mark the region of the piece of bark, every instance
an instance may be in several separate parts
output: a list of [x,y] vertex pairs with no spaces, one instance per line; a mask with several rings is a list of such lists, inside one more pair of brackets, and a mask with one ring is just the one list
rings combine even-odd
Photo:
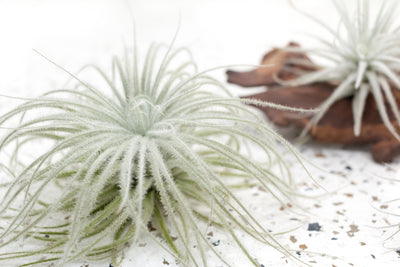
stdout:
[[[309,132],[312,137],[318,141],[324,143],[351,144],[373,144],[371,151],[375,161],[380,162],[389,162],[396,156],[400,154],[400,143],[393,136],[382,122],[374,100],[371,94],[367,98],[365,109],[363,116],[361,131],[359,136],[354,136],[354,124],[352,110],[352,98],[350,97],[335,102],[318,123],[318,124],[312,127]],[[328,83],[319,83],[305,86],[291,87],[282,87],[278,89],[272,89],[262,93],[245,97],[283,105],[293,107],[309,109],[318,107],[332,92],[335,86]],[[310,118],[306,115],[296,112],[266,107],[259,107],[268,117],[272,122],[280,126],[296,125],[298,127],[303,128],[309,123]],[[394,126],[398,129],[398,125],[389,109],[388,111],[389,115]],[[392,90],[396,98],[398,105],[400,104],[400,96],[398,90]]]
[[[291,59],[300,57],[311,62],[305,54],[288,52],[283,49],[275,49],[264,56],[262,64],[276,63],[274,67],[266,68],[258,68],[249,72],[236,72],[228,71],[228,81],[245,87],[266,85],[269,89],[261,93],[244,97],[293,107],[309,109],[316,108],[328,98],[337,85],[329,83],[315,83],[302,86],[292,87],[280,86],[276,81],[276,77],[282,80],[294,79],[299,71],[316,71],[318,67],[306,69],[301,65],[291,64],[291,71],[287,71],[287,62]],[[400,154],[400,143],[389,131],[382,121],[376,106],[373,96],[370,94],[367,99],[362,119],[361,131],[359,136],[354,136],[354,123],[352,109],[352,97],[345,98],[334,103],[318,123],[309,130],[309,134],[318,141],[325,143],[350,144],[372,144],[371,151],[374,160],[378,162],[388,162]],[[264,111],[271,121],[280,126],[295,125],[303,129],[310,122],[310,117],[300,113],[266,107],[258,107]],[[400,132],[399,126],[392,113],[389,104],[385,103],[393,126]],[[400,91],[391,87],[398,106],[400,106]],[[299,46],[292,42],[289,47]]]
[[[299,44],[292,42],[287,45],[287,49],[282,49],[276,48],[267,53],[263,58],[260,65],[264,65],[268,67],[260,67],[254,70],[246,72],[238,72],[230,70],[226,72],[228,76],[228,82],[245,87],[268,85],[277,85],[277,78],[281,80],[289,80],[297,77],[296,72],[305,72],[314,71],[318,69],[304,53],[287,51],[288,49],[299,48]],[[299,60],[310,65],[304,65],[296,64],[294,60]]]

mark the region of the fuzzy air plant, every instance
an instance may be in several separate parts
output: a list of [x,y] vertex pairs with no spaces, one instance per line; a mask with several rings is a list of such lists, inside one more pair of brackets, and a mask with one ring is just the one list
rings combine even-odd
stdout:
[[[217,81],[203,72],[198,72],[186,49],[171,50],[158,45],[151,45],[142,64],[137,59],[136,46],[122,58],[113,58],[111,76],[94,65],[84,71],[95,71],[104,82],[101,86],[94,86],[69,73],[80,84],[77,88],[51,91],[35,99],[30,99],[0,117],[3,134],[0,145],[2,154],[8,152],[14,166],[21,167],[7,187],[0,203],[0,246],[4,251],[0,256],[0,264],[11,261],[29,265],[53,262],[59,267],[76,260],[95,261],[105,259],[116,259],[127,245],[134,244],[146,233],[178,259],[183,266],[206,266],[209,252],[226,265],[230,265],[205,236],[206,227],[210,225],[224,229],[251,263],[259,266],[235,232],[242,231],[259,242],[266,244],[295,259],[251,214],[233,192],[233,187],[247,179],[262,186],[280,201],[291,201],[293,186],[287,166],[275,144],[285,142],[239,99],[231,97]],[[36,145],[38,155],[22,167],[18,156],[32,149]],[[11,253],[6,249],[22,239],[34,246]],[[256,163],[246,145],[257,146],[257,156],[263,160],[262,164]],[[253,104],[263,104],[256,101],[245,100]],[[16,128],[9,126],[17,122]]]
[[332,95],[322,103],[319,111],[311,120],[308,129],[313,125],[317,124],[334,102],[346,97],[352,97],[352,106],[354,121],[354,135],[358,136],[361,132],[363,112],[368,94],[372,93],[381,119],[390,132],[400,141],[399,136],[391,122],[385,102],[385,98],[396,121],[400,123],[400,113],[394,96],[391,87],[400,88],[400,78],[398,74],[400,70],[400,26],[394,24],[398,17],[398,7],[399,1],[386,0],[381,2],[376,14],[371,15],[370,0],[358,0],[356,10],[353,14],[341,0],[332,0],[334,5],[340,17],[340,24],[338,28],[333,27],[307,13],[300,11],[328,31],[331,35],[329,39],[323,39],[316,37],[325,48],[308,51],[312,54],[319,56],[332,63],[315,72],[302,75],[289,84],[294,85],[306,84],[323,81],[339,83]]

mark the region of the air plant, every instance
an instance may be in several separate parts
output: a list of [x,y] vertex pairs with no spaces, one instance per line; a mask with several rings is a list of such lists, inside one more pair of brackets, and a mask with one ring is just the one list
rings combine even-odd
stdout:
[[354,15],[342,1],[332,0],[334,5],[340,17],[340,25],[337,30],[315,17],[300,10],[298,10],[329,32],[333,41],[315,37],[323,46],[323,49],[310,50],[309,52],[331,62],[319,70],[311,73],[307,73],[292,81],[288,84],[297,85],[325,81],[337,83],[338,85],[330,96],[321,104],[318,112],[314,115],[305,131],[306,132],[321,119],[334,102],[346,97],[352,97],[352,107],[354,122],[354,136],[360,135],[362,124],[362,118],[367,97],[372,92],[380,116],[384,124],[395,137],[400,140],[399,136],[391,122],[385,103],[385,97],[395,118],[400,124],[400,114],[391,87],[400,88],[400,78],[398,74],[400,67],[400,26],[396,25],[398,1],[382,1],[375,18],[370,13],[370,5],[369,0],[357,1],[357,8]]
[[[11,158],[13,162],[32,145],[39,141],[51,147],[44,146],[40,154],[19,171],[7,189],[0,205],[2,224],[0,228],[0,247],[4,249],[21,238],[39,242],[34,249],[0,254],[0,261],[25,259],[27,265],[53,261],[59,266],[78,259],[92,261],[110,258],[115,259],[127,245],[134,243],[144,234],[150,235],[186,266],[207,266],[207,253],[213,252],[222,262],[229,265],[204,236],[204,230],[199,221],[225,229],[252,263],[257,266],[256,262],[241,242],[235,231],[241,230],[258,241],[274,247],[289,257],[293,257],[252,215],[235,195],[231,186],[235,181],[250,178],[270,192],[280,201],[289,201],[295,195],[288,167],[275,146],[278,140],[293,149],[248,107],[240,102],[246,101],[253,104],[270,105],[261,102],[234,98],[214,79],[205,72],[198,72],[193,59],[177,60],[190,53],[185,49],[168,49],[164,56],[158,57],[162,46],[154,44],[150,47],[141,68],[137,58],[136,46],[122,58],[113,58],[111,78],[97,66],[90,66],[104,81],[104,86],[94,86],[69,73],[79,84],[78,88],[54,90],[34,99],[28,99],[22,104],[0,117],[0,125],[5,129],[9,121],[21,120],[17,127],[7,131],[0,143],[0,150],[17,149]],[[260,150],[257,154],[264,161],[258,164],[244,145],[253,143]],[[162,234],[163,242],[148,227],[150,223]]]

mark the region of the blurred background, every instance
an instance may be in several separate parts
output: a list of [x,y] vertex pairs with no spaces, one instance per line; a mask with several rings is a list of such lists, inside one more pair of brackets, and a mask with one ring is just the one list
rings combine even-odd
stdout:
[[[92,63],[104,66],[109,65],[112,55],[121,53],[124,46],[132,44],[132,26],[135,19],[138,39],[143,54],[149,43],[154,41],[169,44],[179,26],[179,31],[176,46],[185,46],[191,49],[201,70],[221,65],[238,64],[258,64],[263,54],[273,46],[283,46],[289,41],[294,40],[306,45],[314,44],[312,40],[301,33],[307,33],[324,34],[323,30],[290,7],[289,1],[263,0],[205,0],[201,1],[191,0],[76,0],[21,0],[17,1],[1,0],[0,5],[0,91],[22,95],[28,95],[38,91],[43,92],[61,84],[66,75],[35,53],[32,49],[36,49],[62,66],[73,72],[85,64]],[[332,5],[329,1],[303,0],[294,2],[302,9],[311,11],[328,23],[337,21],[336,14],[332,11]],[[225,80],[224,69],[214,74]]]

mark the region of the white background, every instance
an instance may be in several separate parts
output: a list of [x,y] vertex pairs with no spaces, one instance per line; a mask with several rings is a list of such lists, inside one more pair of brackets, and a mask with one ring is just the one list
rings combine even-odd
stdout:
[[[36,49],[72,72],[90,62],[106,67],[110,65],[112,55],[120,53],[125,44],[131,44],[132,32],[132,13],[135,18],[139,43],[143,53],[151,41],[170,43],[181,19],[180,28],[176,46],[186,46],[191,49],[201,69],[230,64],[257,64],[264,53],[274,46],[284,46],[288,41],[295,40],[308,47],[314,47],[315,42],[304,36],[305,32],[324,35],[324,31],[292,9],[286,0],[226,0],[180,1],[176,0],[110,1],[101,0],[39,1],[13,1],[2,0],[0,6],[0,93],[21,96],[33,96],[62,86],[69,77],[31,50]],[[399,197],[398,183],[383,178],[399,179],[399,159],[389,165],[379,165],[372,161],[367,147],[350,147],[319,145],[311,143],[299,148],[309,160],[324,168],[326,172],[312,169],[313,175],[322,178],[321,184],[332,193],[328,194],[313,185],[298,163],[291,159],[294,176],[298,179],[299,191],[310,195],[321,194],[325,196],[312,200],[298,200],[308,212],[292,208],[283,209],[265,193],[256,189],[250,189],[240,193],[241,197],[265,226],[276,232],[296,229],[277,238],[295,254],[301,244],[308,248],[301,252],[300,259],[313,266],[400,266],[400,257],[389,248],[400,246],[400,235],[384,242],[397,228],[379,228],[398,223],[400,219],[383,213],[390,212],[400,214],[400,204],[396,202],[384,203]],[[164,261],[175,267],[175,259],[143,236],[142,246],[133,246],[126,253],[120,266],[169,266]],[[262,245],[243,239],[254,255],[265,266],[295,266],[294,262],[288,261],[275,251]],[[296,2],[298,6],[313,13],[328,23],[337,23],[337,17],[329,0],[303,0]],[[212,242],[220,240],[219,250],[236,266],[250,266],[230,244],[230,239],[216,229]],[[307,232],[308,223],[317,222],[323,227],[320,232]],[[8,100],[0,97],[0,112],[9,109],[13,104]],[[223,69],[212,74],[222,81],[226,79]],[[349,232],[351,224],[360,230],[352,236]],[[237,87],[228,84],[229,89],[237,91]],[[109,266],[103,262],[92,266]],[[251,91],[247,89],[238,93],[247,94]],[[222,266],[211,261],[209,266]],[[81,261],[69,266],[81,266]],[[292,235],[298,242],[289,241]],[[356,1],[347,1],[353,7]],[[374,6],[381,1],[372,1]]]

